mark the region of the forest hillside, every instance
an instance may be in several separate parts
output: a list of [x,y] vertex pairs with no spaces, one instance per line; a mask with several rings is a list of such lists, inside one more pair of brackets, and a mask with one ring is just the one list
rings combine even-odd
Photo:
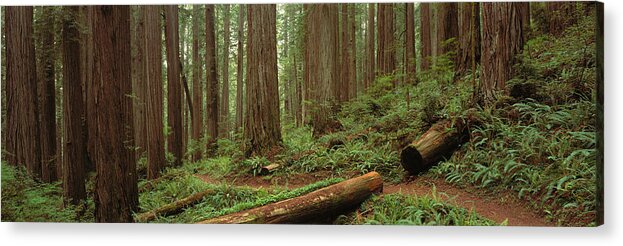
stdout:
[[594,226],[601,223],[597,134],[601,125],[598,101],[599,69],[603,54],[597,52],[603,37],[599,35],[602,6],[592,2],[523,3],[423,3],[231,5],[4,7],[2,74],[2,221],[188,223],[299,223],[334,224]]

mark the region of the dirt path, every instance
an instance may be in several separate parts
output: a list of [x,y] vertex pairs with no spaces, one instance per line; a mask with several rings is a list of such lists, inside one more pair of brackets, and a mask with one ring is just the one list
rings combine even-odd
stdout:
[[[434,186],[438,195],[441,199],[457,206],[472,210],[481,215],[498,223],[508,220],[508,226],[553,226],[553,224],[548,222],[545,218],[541,217],[524,202],[518,200],[514,195],[509,192],[493,195],[481,194],[475,190],[458,188],[445,182],[444,180],[427,177],[416,177],[408,181],[397,184],[385,184],[383,190],[384,194],[400,193],[407,195],[416,195],[420,196],[431,195]],[[213,178],[208,175],[202,175],[196,174],[197,177],[208,183],[216,184],[226,182],[239,186],[247,186],[255,188],[272,189],[279,187],[286,187],[292,189],[297,188],[323,180],[331,176],[331,172],[327,172],[306,173],[294,174],[287,177],[280,176],[270,178],[259,176],[225,177],[224,180],[218,180]],[[357,176],[354,173],[345,175],[349,177]]]
[[472,210],[483,216],[499,223],[508,220],[508,226],[554,226],[544,218],[540,216],[534,211],[530,209],[528,205],[520,201],[509,193],[496,194],[494,198],[491,195],[479,194],[475,191],[458,188],[449,184],[442,180],[425,177],[417,177],[412,180],[395,185],[384,185],[384,194],[398,193],[419,196],[430,195],[435,186],[438,196],[442,199],[457,206]]

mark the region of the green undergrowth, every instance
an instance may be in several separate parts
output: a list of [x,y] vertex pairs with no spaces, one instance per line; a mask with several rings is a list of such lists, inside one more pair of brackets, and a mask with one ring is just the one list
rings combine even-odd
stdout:
[[596,162],[597,158],[596,139],[595,69],[594,34],[588,30],[594,30],[594,21],[586,17],[576,25],[567,29],[562,37],[538,36],[527,43],[517,65],[517,76],[508,83],[509,92],[515,97],[494,107],[477,110],[477,116],[482,122],[470,130],[470,140],[449,159],[430,171],[436,175],[458,185],[472,185],[492,191],[511,190],[558,225],[571,226],[593,225],[596,213]]
[[375,196],[363,203],[358,210],[358,211],[349,215],[339,217],[335,223],[340,224],[390,225],[415,225],[438,226],[483,226],[506,225],[506,222],[499,224],[483,217],[474,212],[455,206],[443,201],[438,197],[439,193],[433,192],[431,196],[413,196],[398,194],[393,194],[381,196]]
[[91,198],[84,205],[76,206],[64,206],[63,203],[62,189],[58,183],[49,184],[37,182],[27,175],[23,168],[11,166],[2,162],[2,171],[1,175],[2,185],[2,196],[1,201],[2,205],[1,216],[3,222],[94,222],[93,212],[94,206]]
[[226,184],[214,185],[205,183],[193,176],[186,176],[163,184],[157,185],[153,191],[140,194],[141,210],[147,211],[185,197],[193,193],[208,189],[214,190],[215,193],[208,195],[198,204],[185,210],[181,213],[173,216],[163,217],[159,217],[152,222],[156,223],[194,223],[211,218],[265,205],[271,203],[299,196],[330,185],[343,181],[341,178],[333,178],[324,180],[299,188],[293,190],[283,189],[266,190],[242,186],[233,186]]

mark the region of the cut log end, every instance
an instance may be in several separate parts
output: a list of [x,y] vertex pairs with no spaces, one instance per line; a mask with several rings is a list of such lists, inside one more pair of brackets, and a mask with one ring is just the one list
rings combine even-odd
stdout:
[[409,145],[401,151],[401,164],[406,171],[410,174],[418,174],[426,169],[424,165],[422,156],[415,146]]

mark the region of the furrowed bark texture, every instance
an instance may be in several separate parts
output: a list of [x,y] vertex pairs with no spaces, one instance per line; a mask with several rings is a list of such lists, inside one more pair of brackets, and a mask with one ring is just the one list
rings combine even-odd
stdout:
[[179,34],[178,11],[177,5],[168,5],[164,7],[166,20],[165,25],[166,52],[167,60],[167,75],[168,81],[167,86],[167,107],[168,125],[171,130],[168,136],[168,151],[172,153],[174,158],[173,166],[181,166],[183,155],[183,135],[182,114],[183,110],[182,101],[182,86],[180,78],[181,74],[181,66],[179,52]]
[[130,17],[130,6],[99,6],[95,8],[93,19],[94,42],[94,74],[92,83],[95,88],[96,106],[97,110],[95,114],[97,125],[95,139],[97,150],[95,155],[97,175],[95,193],[96,222],[132,222],[132,212],[136,210],[138,203],[136,168],[133,138],[132,100],[128,95],[132,93],[131,82]]
[[459,44],[459,52],[457,60],[457,66],[456,66],[458,74],[463,75],[469,70],[475,68],[475,64],[480,63],[480,4],[476,2],[474,3],[459,3],[458,9],[459,20],[458,18],[459,25],[458,34]]
[[[201,81],[201,67],[199,51],[200,48],[199,43],[199,20],[200,16],[199,5],[193,5],[192,29],[193,35],[192,45],[193,45],[192,51],[193,71],[192,75],[193,87],[193,104],[192,133],[192,139],[197,143],[201,140],[203,133],[203,87]],[[198,161],[202,156],[202,147],[200,147],[192,154],[192,161]]]
[[279,98],[277,69],[276,14],[276,5],[272,4],[266,5],[249,5],[247,16],[248,23],[247,72],[246,93],[247,103],[244,133],[246,144],[247,144],[245,154],[249,156],[257,154],[261,155],[265,154],[274,147],[281,145],[281,134],[279,104]]
[[432,54],[430,24],[430,3],[420,3],[420,47],[421,45],[420,51],[421,57],[420,70],[424,71],[429,69],[431,64],[431,58]]
[[216,41],[214,24],[214,5],[205,5],[206,31],[206,86],[206,112],[207,114],[206,133],[208,137],[207,150],[207,156],[211,157],[215,154],[217,146],[216,145],[216,141],[218,137],[218,108],[219,101],[218,98],[218,84],[216,62]]
[[42,43],[42,53],[41,66],[43,75],[40,81],[39,91],[40,115],[41,146],[42,176],[42,181],[47,182],[52,182],[57,180],[56,166],[58,162],[60,166],[60,158],[57,162],[57,148],[56,144],[57,140],[56,128],[55,81],[54,30],[54,24],[55,20],[52,7],[44,6],[42,9],[43,24],[41,29]]

